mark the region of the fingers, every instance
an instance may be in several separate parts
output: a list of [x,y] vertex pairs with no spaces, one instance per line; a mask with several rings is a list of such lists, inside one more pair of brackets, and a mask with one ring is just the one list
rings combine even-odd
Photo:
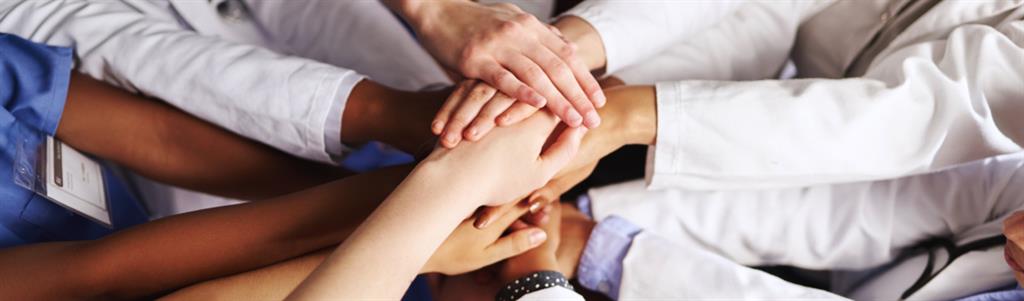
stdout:
[[606,102],[606,98],[597,80],[592,74],[586,64],[576,55],[577,45],[566,39],[558,28],[552,25],[546,26],[557,39],[551,38],[550,35],[545,35],[542,42],[550,51],[558,55],[562,60],[568,64],[577,83],[586,95],[592,105],[599,108],[604,106]]
[[523,103],[515,103],[497,118],[497,124],[501,126],[508,126],[519,122],[525,119],[530,116],[539,109]]
[[574,127],[579,126],[582,122],[582,116],[570,104],[569,100],[565,99],[560,91],[555,86],[544,69],[536,63],[534,59],[521,55],[514,55],[506,61],[509,63],[506,65],[518,78],[522,79],[547,100],[546,105],[559,117],[567,124]]
[[474,87],[477,81],[473,80],[466,80],[459,83],[456,88],[449,96],[444,103],[441,108],[436,114],[434,119],[431,124],[431,130],[436,135],[441,135],[452,113],[461,101],[465,98],[465,94],[473,87]]
[[484,229],[492,226],[496,227],[500,230],[504,230],[506,228],[524,214],[529,211],[529,204],[520,200],[519,202],[513,202],[503,205],[495,207],[485,207],[481,212],[473,226],[479,229]]
[[495,61],[491,61],[485,64],[482,68],[484,75],[482,77],[484,81],[496,88],[504,94],[512,96],[520,101],[536,107],[543,107],[546,103],[546,99],[532,88],[521,81],[511,72],[503,67]]
[[480,212],[474,222],[474,227],[478,229],[484,229],[492,225],[498,218],[502,216],[509,211],[519,203],[517,202],[513,202],[499,206],[489,206],[481,208]]
[[[498,115],[504,112],[518,102],[502,93],[499,93],[492,98],[480,111],[473,122],[466,130],[464,134],[466,139],[472,141],[477,141],[495,127]],[[535,108],[524,103],[520,103],[524,106],[535,109]]]
[[468,91],[464,98],[448,119],[446,127],[441,137],[441,144],[446,147],[451,148],[456,146],[460,141],[466,128],[477,116],[484,105],[494,96],[497,91],[496,89],[487,84],[478,84]]
[[[600,119],[592,103],[584,92],[569,65],[565,60],[546,48],[535,48],[527,51],[527,56],[542,68],[552,83],[556,86],[562,97],[554,98],[542,93],[549,101],[548,106],[569,124],[575,126],[573,113],[583,117],[582,124],[590,128],[596,127],[599,123]],[[564,99],[567,103],[560,103]]]
[[570,171],[549,181],[545,186],[533,192],[528,199],[531,204],[537,202],[548,202],[559,199],[561,195],[588,177],[596,167],[597,161],[585,167]]
[[536,227],[530,227],[525,229],[515,231],[505,236],[500,238],[493,244],[485,249],[488,258],[492,263],[518,255],[543,244],[548,237],[544,230]]
[[540,156],[541,171],[545,179],[550,179],[555,173],[568,164],[577,152],[582,139],[586,131],[586,128],[566,128],[559,136]]

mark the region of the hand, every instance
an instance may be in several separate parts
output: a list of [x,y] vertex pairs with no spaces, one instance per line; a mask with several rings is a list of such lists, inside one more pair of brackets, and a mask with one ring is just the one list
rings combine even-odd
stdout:
[[[494,88],[489,84],[475,80],[467,80],[460,83],[455,91],[451,93],[431,123],[431,130],[434,134],[439,136],[442,146],[453,148],[464,138],[470,141],[477,141],[485,135],[496,126],[506,126],[514,124],[534,114],[538,108],[519,102]],[[599,83],[602,88],[606,89],[624,85],[621,80],[613,76],[602,79]]]
[[450,95],[436,115],[431,125],[431,130],[434,134],[439,136],[442,146],[453,148],[464,138],[470,141],[477,141],[485,135],[496,126],[508,126],[519,122],[536,112],[538,108],[519,102],[494,88],[489,84],[475,80],[467,80],[460,83],[454,92]]
[[[496,129],[494,134],[479,141],[467,143],[456,149],[438,148],[417,169],[422,169],[428,178],[432,175],[447,177],[447,182],[459,184],[459,194],[477,196],[472,199],[482,199],[481,203],[471,204],[473,208],[483,205],[498,205],[523,198],[527,193],[544,185],[553,175],[567,164],[575,154],[586,129],[557,127],[558,121],[549,113],[537,114],[515,126]],[[435,174],[427,170],[436,170]]]
[[1017,211],[1004,221],[1003,232],[1007,239],[1005,249],[1005,258],[1008,264],[1011,268],[1017,281],[1020,285],[1024,285],[1024,211]]
[[[589,176],[596,166],[596,161],[595,163],[577,170],[569,172],[562,176],[557,177],[548,182],[545,186],[533,192],[527,200],[531,212],[523,218],[526,222],[537,225],[542,224],[547,220],[550,209],[547,205],[558,201],[563,194],[570,189]],[[501,207],[485,207],[480,210],[474,225],[481,229],[485,228],[491,224],[500,217],[506,214],[509,209],[503,206]]]
[[568,278],[573,278],[577,269],[581,257],[591,233],[596,225],[596,223],[573,206],[563,206],[561,214],[561,225],[559,239],[559,244],[556,254],[559,266],[559,271]]
[[531,15],[510,4],[483,5],[467,1],[450,0],[433,2],[407,1],[386,1],[389,5],[396,8],[402,16],[412,24],[427,50],[446,67],[457,70],[466,77],[480,79],[515,99],[535,107],[547,106],[569,126],[575,127],[581,124],[594,128],[601,122],[594,108],[603,106],[605,98],[598,84],[585,64],[577,58],[575,46],[562,37],[558,29],[541,22]]
[[468,219],[462,222],[456,229],[433,254],[421,271],[425,273],[430,272],[436,272],[451,275],[466,273],[522,253],[541,245],[547,238],[545,230],[520,223],[508,235],[501,235],[528,210],[528,206],[521,202],[506,205],[509,209],[505,215],[496,220],[494,226],[486,230],[479,230],[472,226],[472,219]]
[[[543,230],[548,236],[547,240],[540,246],[517,256],[508,259],[503,266],[500,274],[503,285],[534,272],[550,270],[559,271],[559,264],[556,257],[556,252],[559,245],[560,225],[561,223],[560,218],[554,218],[542,226]],[[560,216],[560,205],[556,202],[549,206],[551,213],[555,216]]]

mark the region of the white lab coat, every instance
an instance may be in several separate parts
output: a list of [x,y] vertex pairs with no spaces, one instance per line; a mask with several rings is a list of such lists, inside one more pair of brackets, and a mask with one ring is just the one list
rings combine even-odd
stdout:
[[441,70],[388,10],[376,1],[324,1],[313,4],[287,1],[253,1],[248,4],[252,17],[228,20],[217,19],[216,8],[204,1],[172,1],[182,14],[176,16],[165,1],[0,1],[0,31],[25,37],[31,40],[52,45],[74,46],[78,71],[128,89],[159,98],[189,113],[240,134],[300,157],[323,162],[333,162],[326,149],[339,144],[327,141],[340,135],[340,115],[329,121],[329,112],[341,112],[350,91],[363,77],[360,73],[378,76],[385,83],[407,89],[416,89],[432,84],[449,82]]
[[[234,132],[298,156],[323,162],[332,162],[332,156],[340,153],[341,114],[349,92],[365,75],[380,83],[405,90],[418,90],[451,83],[444,72],[393,15],[377,1],[320,1],[316,2],[272,1],[248,1],[249,13],[243,19],[227,18],[217,12],[216,5],[224,1],[172,1],[0,1],[0,31],[19,35],[38,42],[74,47],[79,71],[129,89],[160,98],[183,110]],[[131,179],[154,218],[240,202],[156,183],[134,175]]]
[[[641,180],[589,190],[594,217],[599,220],[613,214],[622,216],[645,229],[634,241],[625,258],[619,300],[660,298],[726,299],[832,299],[841,297],[824,291],[788,283],[769,274],[745,266],[786,265],[819,270],[864,270],[888,263],[904,248],[930,237],[950,237],[957,245],[1001,233],[1002,219],[1024,208],[1024,153],[1016,153],[955,166],[931,173],[890,180],[767,190],[702,192],[673,189],[647,190]],[[910,298],[920,300],[952,299],[1013,283],[1013,274],[1002,259],[1002,247],[972,252],[960,258]],[[877,281],[846,291],[844,295],[860,300],[896,300],[923,270],[923,257],[918,257],[876,277]]]
[[[787,187],[891,178],[1020,150],[1024,137],[1024,91],[1024,1],[942,1],[908,27],[871,61],[862,77],[841,79],[858,53],[895,12],[889,5],[902,0],[842,1],[793,1],[759,1],[753,6],[772,7],[774,11],[740,8],[743,15],[705,32],[696,32],[665,17],[640,18],[627,10],[660,11],[684,20],[711,3],[730,3],[734,1],[692,2],[642,2],[616,6],[603,1],[589,1],[569,12],[588,21],[599,31],[608,51],[609,72],[631,73],[620,62],[641,62],[650,59],[663,67],[644,67],[648,70],[682,69],[675,74],[697,75],[695,80],[649,76],[661,82],[657,86],[658,134],[648,157],[647,178],[650,188],[675,187],[704,190]],[[767,80],[779,72],[791,52],[801,79]],[[640,42],[660,46],[662,58],[650,58],[651,51]],[[627,45],[615,41],[634,41]]]

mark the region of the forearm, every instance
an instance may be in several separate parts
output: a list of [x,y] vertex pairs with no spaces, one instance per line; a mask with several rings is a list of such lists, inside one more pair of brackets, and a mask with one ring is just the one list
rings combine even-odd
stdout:
[[414,154],[425,149],[430,150],[433,135],[430,131],[430,122],[450,90],[431,92],[411,92],[397,91],[366,79],[356,85],[349,98],[343,113],[341,131],[341,142],[352,145],[358,145],[373,140],[380,141],[406,152]]
[[[28,246],[0,251],[0,283],[4,284],[4,295],[27,299],[136,299],[212,278],[238,273],[290,258],[337,243],[345,238],[353,226],[361,222],[406,174],[408,167],[400,167],[351,177],[294,194],[270,200],[195,212],[166,218],[135,227],[97,241],[76,243],[75,252],[62,252],[63,245],[47,246]],[[21,275],[66,275],[69,268],[77,275],[74,281],[39,281],[49,277],[29,278]]]
[[[430,161],[418,167],[358,229],[304,282],[288,297],[295,300],[316,299],[360,299],[369,298],[398,299],[415,276],[437,248],[459,223],[480,204],[473,201],[479,194],[468,181],[460,181],[451,166],[436,166]],[[442,186],[456,189],[437,189]]]
[[140,174],[161,182],[209,193],[231,197],[249,199],[259,199],[285,194],[316,185],[342,176],[340,169],[295,158],[239,136],[153,100],[134,95],[79,74],[73,74],[65,107],[57,133],[57,138],[80,150],[122,165]]

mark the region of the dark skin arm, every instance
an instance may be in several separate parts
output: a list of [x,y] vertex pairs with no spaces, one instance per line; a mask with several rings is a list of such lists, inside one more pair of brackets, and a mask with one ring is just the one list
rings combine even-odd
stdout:
[[146,298],[197,282],[254,269],[340,243],[408,173],[410,167],[397,167],[389,169],[353,176],[297,193],[263,201],[199,211],[165,218],[122,231],[99,240],[91,241],[47,243],[0,250],[0,295],[13,300],[75,300],[84,299],[105,300]]
[[430,130],[430,124],[434,115],[440,108],[442,103],[453,89],[430,92],[406,92],[389,88],[368,80],[363,80],[355,86],[349,97],[342,116],[341,141],[350,145],[359,145],[372,140],[380,141],[408,153],[416,155],[432,150],[434,137]]
[[66,106],[57,131],[56,137],[79,150],[111,161],[154,180],[190,189],[233,198],[258,199],[282,195],[320,184],[343,176],[343,171],[338,168],[298,159],[224,130],[159,102],[142,98],[76,73],[72,75]]

